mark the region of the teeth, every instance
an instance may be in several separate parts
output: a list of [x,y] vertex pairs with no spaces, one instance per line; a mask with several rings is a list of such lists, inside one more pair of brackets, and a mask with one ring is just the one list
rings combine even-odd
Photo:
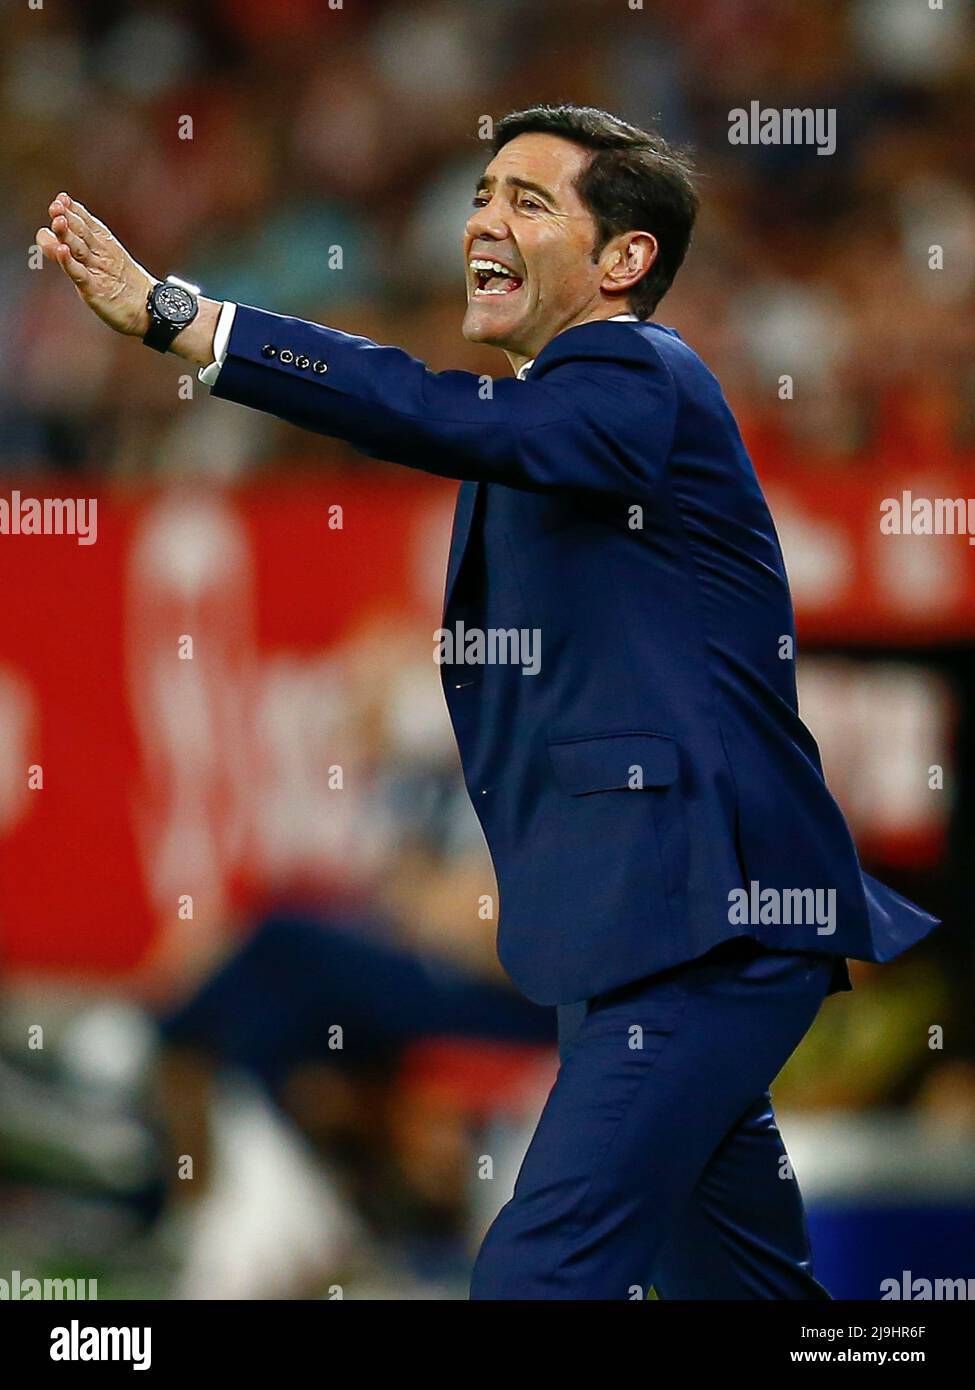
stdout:
[[518,278],[510,268],[496,261],[483,259],[472,259],[469,263],[472,270],[488,272],[508,276],[514,278]]

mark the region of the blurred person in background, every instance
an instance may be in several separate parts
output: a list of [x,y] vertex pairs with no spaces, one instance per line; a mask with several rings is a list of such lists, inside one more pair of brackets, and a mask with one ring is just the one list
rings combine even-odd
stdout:
[[[423,1100],[415,1088],[403,1096],[404,1069],[416,1044],[438,1038],[542,1054],[556,1042],[553,1014],[518,997],[488,959],[495,914],[479,914],[480,940],[471,932],[472,904],[494,901],[494,887],[479,834],[472,835],[468,807],[459,805],[454,768],[390,763],[386,786],[403,838],[389,849],[378,893],[356,902],[282,907],[265,917],[200,986],[161,1017],[160,1096],[169,1160],[163,1170],[177,1176],[181,1154],[194,1156],[194,1182],[172,1179],[160,1239],[183,1268],[173,1289],[182,1297],[221,1297],[221,1262],[201,1257],[199,1228],[212,1192],[211,1116],[215,1085],[227,1070],[253,1077],[283,1115],[306,1137],[368,1234],[367,1249],[354,1256],[323,1249],[316,1282],[362,1277],[376,1259],[388,1285],[398,1265],[403,1277],[448,1276],[464,1265],[471,1216],[468,1184],[476,1127],[461,1106],[438,1106],[436,1123],[424,1125],[405,1113]],[[311,1271],[297,1267],[293,1292],[316,1287]]]

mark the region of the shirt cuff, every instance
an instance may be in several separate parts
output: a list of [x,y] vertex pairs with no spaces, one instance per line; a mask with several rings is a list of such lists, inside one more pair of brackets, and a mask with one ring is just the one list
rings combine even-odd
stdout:
[[222,306],[214,335],[213,346],[214,362],[200,369],[197,376],[200,382],[210,387],[216,384],[220,370],[225,360],[236,310],[236,303],[225,301]]

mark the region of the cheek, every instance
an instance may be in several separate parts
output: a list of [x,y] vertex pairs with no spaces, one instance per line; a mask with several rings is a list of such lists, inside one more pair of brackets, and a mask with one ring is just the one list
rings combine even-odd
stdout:
[[544,264],[544,270],[540,277],[543,297],[550,301],[564,302],[573,301],[587,288],[588,282],[584,265],[577,256],[563,255],[555,255]]
[[530,249],[524,247],[532,283],[532,299],[537,303],[557,311],[567,305],[572,306],[593,293],[593,278],[596,270],[590,259],[591,242],[579,237],[573,228],[567,235],[564,228],[546,235],[539,232]]

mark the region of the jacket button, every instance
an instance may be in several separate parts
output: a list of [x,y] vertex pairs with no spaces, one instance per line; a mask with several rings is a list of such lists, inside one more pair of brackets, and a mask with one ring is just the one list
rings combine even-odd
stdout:
[[324,361],[316,360],[312,365],[312,370],[317,374],[324,374],[327,370],[327,365]]
[[263,357],[268,359],[273,358],[277,355],[277,348],[272,344],[266,344],[262,347],[261,352]]
[[297,369],[304,370],[310,366],[310,359],[306,356],[300,355],[295,358],[295,365]]
[[289,349],[282,349],[279,355],[279,361],[286,364],[291,364],[294,360],[294,353]]

